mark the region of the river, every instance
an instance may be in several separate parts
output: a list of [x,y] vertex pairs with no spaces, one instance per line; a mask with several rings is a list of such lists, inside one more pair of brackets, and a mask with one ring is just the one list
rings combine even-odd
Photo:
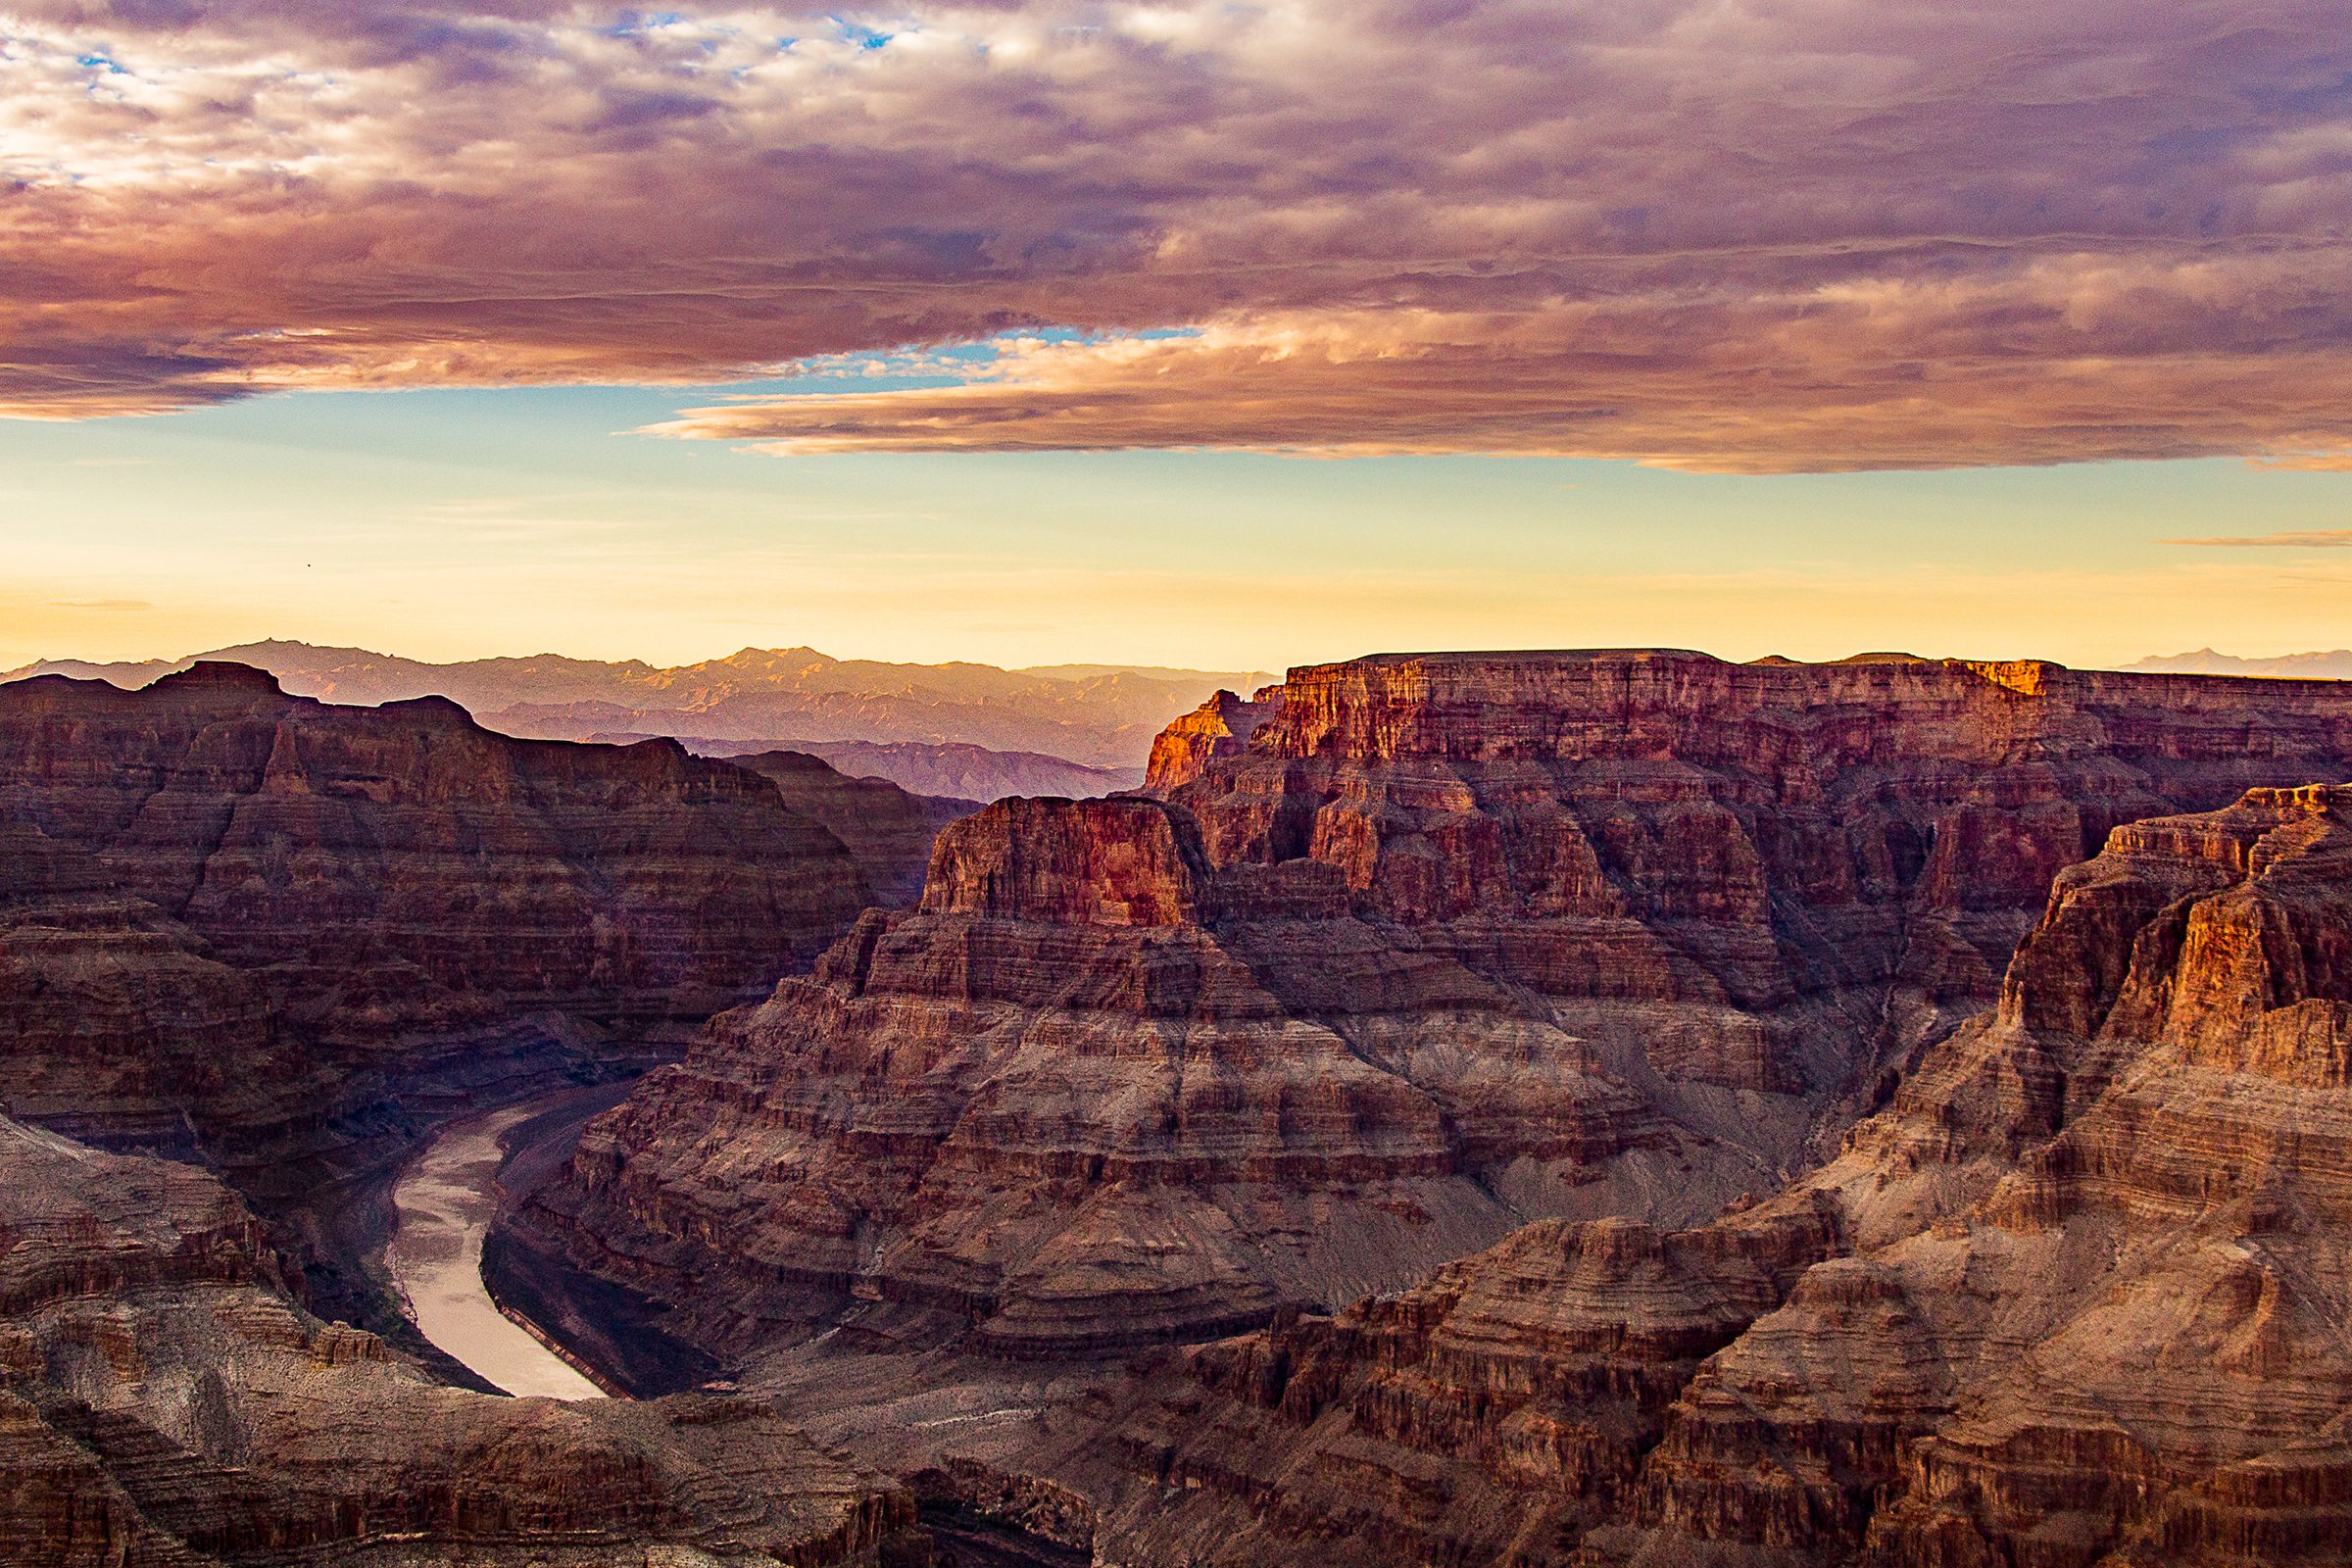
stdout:
[[516,1396],[539,1396],[569,1400],[603,1397],[598,1387],[499,1309],[483,1284],[482,1246],[497,1203],[496,1174],[502,1161],[499,1136],[532,1116],[538,1107],[524,1103],[448,1125],[415,1159],[394,1188],[395,1225],[387,1260],[412,1321],[427,1340],[497,1388]]

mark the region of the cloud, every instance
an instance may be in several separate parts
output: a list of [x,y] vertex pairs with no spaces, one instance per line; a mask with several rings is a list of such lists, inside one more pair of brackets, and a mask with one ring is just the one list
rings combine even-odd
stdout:
[[2269,534],[2177,538],[2161,541],[2167,545],[2199,547],[2326,549],[2352,549],[2352,528],[2273,532]]
[[[553,0],[362,0],[326,9],[254,0],[0,0],[0,411],[44,418],[154,413],[291,388],[605,382],[704,385],[814,366],[808,392],[693,408],[661,432],[796,452],[1207,446],[1311,453],[1487,451],[1619,456],[1682,467],[1759,471],[2222,454],[2317,466],[2351,449],[2352,44],[2325,0],[1928,4],[1923,0],[1282,0],[1259,6],[910,1],[873,15],[739,4],[657,14]],[[962,377],[963,385],[841,392],[826,381],[869,358]]]
[[2352,471],[2352,452],[2329,453],[2292,453],[2252,460],[2255,466],[2274,470],[2333,472]]
[[46,601],[48,608],[77,611],[118,612],[148,612],[156,607],[149,601],[138,599],[63,599]]

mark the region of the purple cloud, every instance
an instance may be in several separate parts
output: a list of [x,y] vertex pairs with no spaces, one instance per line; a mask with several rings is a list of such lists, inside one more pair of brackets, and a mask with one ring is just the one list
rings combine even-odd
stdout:
[[[2351,451],[2352,43],[2320,0],[1952,7],[1891,0],[1757,4],[1316,1],[1260,7],[919,4],[868,16],[752,6],[659,15],[592,6],[364,1],[324,10],[243,0],[20,0],[0,10],[0,409],[43,417],[151,412],[285,387],[729,380],[820,355],[1007,339],[969,387],[765,399],[691,411],[662,431],[799,451],[1149,446],[1577,453],[1750,471],[2225,453],[2320,467]],[[1012,341],[1049,325],[1096,335],[1081,345]]]

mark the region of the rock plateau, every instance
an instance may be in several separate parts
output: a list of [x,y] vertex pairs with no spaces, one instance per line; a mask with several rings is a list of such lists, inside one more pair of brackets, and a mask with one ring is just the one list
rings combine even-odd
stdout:
[[[1394,656],[1303,669],[1251,702],[1221,695],[1154,748],[1152,798],[1000,803],[942,833],[919,906],[867,915],[805,977],[715,1022],[688,1054],[589,1129],[568,1179],[543,1194],[539,1215],[586,1265],[663,1295],[708,1348],[736,1358],[822,1334],[1037,1360],[1119,1353],[1397,1289],[1535,1219],[1617,1219],[1675,1235],[1814,1164],[1965,1016],[1989,1004],[2055,874],[2133,819],[2222,806],[2250,786],[2352,773],[2352,690],[2322,683],[2264,683],[1877,658],[1831,665],[1729,664],[1695,654]],[[1692,1364],[1809,1257],[1777,1220],[1746,1249],[1754,1274],[1720,1318],[1660,1343],[1663,1361]],[[1622,1268],[1667,1243],[1624,1232]]]

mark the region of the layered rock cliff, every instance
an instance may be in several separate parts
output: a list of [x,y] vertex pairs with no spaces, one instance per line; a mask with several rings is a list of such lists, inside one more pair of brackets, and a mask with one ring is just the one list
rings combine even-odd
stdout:
[[688,1056],[589,1131],[569,1180],[544,1195],[542,1215],[589,1265],[666,1295],[708,1346],[734,1355],[831,1326],[1042,1358],[1127,1348],[1396,1287],[1537,1217],[1632,1216],[1671,1236],[1743,1192],[1773,1192],[1890,1091],[1903,1063],[1999,992],[2001,971],[2058,871],[2132,818],[2222,804],[2251,784],[2352,772],[2352,691],[2327,686],[2075,673],[2044,664],[1976,665],[1904,660],[1736,666],[1691,654],[1389,657],[1304,670],[1252,704],[1219,698],[1154,753],[1155,800],[1004,803],[943,833],[917,908],[868,916],[805,978],[717,1022]]
[[[1234,732],[1202,753],[1163,747],[1152,787],[1196,815],[1211,861],[1230,870],[1313,860],[1339,868],[1353,911],[1432,931],[1472,965],[1561,998],[1631,994],[1686,1006],[1737,1008],[1762,1025],[1747,1061],[1720,1050],[1722,1032],[1682,1070],[1785,1086],[1878,1064],[1988,999],[2057,870],[2095,852],[2112,826],[2166,811],[2219,808],[2246,788],[2335,776],[2352,752],[2352,689],[2330,682],[2258,682],[2076,671],[2043,662],[1973,663],[1878,655],[1835,664],[1729,664],[1700,654],[1644,653],[1390,656],[1303,669],[1251,705],[1219,699],[1180,726]],[[1849,1024],[1807,1016],[1827,1006],[1860,1018],[1885,1010],[1888,1028],[1859,1052]]]
[[[622,749],[514,741],[485,731],[438,698],[360,710],[284,696],[269,676],[234,665],[201,665],[135,692],[52,676],[0,687],[0,1095],[16,1113],[94,1136],[270,1156],[346,1136],[406,1079],[428,1071],[478,1084],[536,1053],[689,1023],[765,984],[834,937],[871,898],[857,856],[760,777],[658,743]],[[903,864],[906,845],[867,863]]]
[[159,1568],[301,1562],[636,1565],[658,1561],[917,1567],[931,1557],[906,1491],[828,1456],[766,1411],[736,1400],[698,1395],[651,1402],[514,1400],[431,1386],[367,1334],[315,1319],[287,1297],[284,1272],[253,1216],[215,1179],[183,1164],[109,1154],[0,1117],[0,1561],[77,1568]]
[[1132,1564],[1250,1564],[1314,1554],[1358,1564],[2009,1565],[2061,1568],[2342,1563],[2352,1530],[2352,1346],[2342,1336],[2352,1207],[2352,786],[2254,791],[2228,810],[2121,826],[2100,856],[2059,877],[1992,1009],[1927,1051],[1884,1111],[1857,1126],[1837,1158],[1775,1199],[1696,1230],[1619,1222],[1536,1226],[1404,1293],[1190,1351],[1082,1442],[1064,1434],[1014,1458],[1092,1499],[1103,1558]]
[[858,862],[874,903],[894,907],[911,904],[920,894],[933,843],[941,826],[978,808],[979,801],[913,793],[883,777],[850,776],[813,754],[777,749],[728,758],[730,762],[772,781],[790,809],[815,822],[840,841]]

